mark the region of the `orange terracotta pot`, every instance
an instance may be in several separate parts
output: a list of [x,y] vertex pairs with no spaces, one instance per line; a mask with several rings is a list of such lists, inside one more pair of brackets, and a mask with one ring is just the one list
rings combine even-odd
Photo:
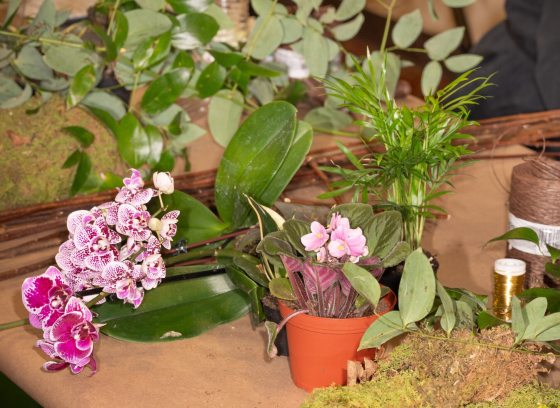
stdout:
[[[316,388],[328,386],[332,384],[345,385],[347,376],[346,369],[348,360],[362,361],[364,357],[374,358],[376,349],[356,350],[365,331],[378,317],[374,316],[344,319],[316,317],[305,314],[301,314],[290,319],[286,325],[289,349],[290,370],[295,385],[309,392]],[[385,303],[387,312],[393,309],[397,300],[394,292],[390,292],[380,301]],[[295,312],[280,301],[279,306],[283,319]]]

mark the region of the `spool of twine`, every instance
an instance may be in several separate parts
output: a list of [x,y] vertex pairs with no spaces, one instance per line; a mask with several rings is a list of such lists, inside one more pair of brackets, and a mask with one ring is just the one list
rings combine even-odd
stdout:
[[[521,164],[514,167],[512,174],[511,189],[509,201],[509,210],[512,215],[520,219],[534,223],[550,226],[560,226],[560,162],[543,159],[534,159]],[[542,255],[529,253],[515,248],[508,248],[507,258],[521,259],[527,263],[527,273],[525,281],[525,288],[541,287],[547,285],[556,286],[556,282],[547,279],[545,273],[545,265],[551,258]]]

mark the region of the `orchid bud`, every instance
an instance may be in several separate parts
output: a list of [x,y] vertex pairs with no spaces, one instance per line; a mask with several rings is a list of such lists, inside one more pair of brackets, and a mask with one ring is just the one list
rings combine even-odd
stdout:
[[161,220],[155,217],[151,217],[153,218],[150,218],[148,225],[151,230],[157,232],[161,231],[163,224]]
[[165,194],[172,194],[174,191],[174,181],[169,172],[155,172],[153,175],[153,182],[155,187],[160,191]]

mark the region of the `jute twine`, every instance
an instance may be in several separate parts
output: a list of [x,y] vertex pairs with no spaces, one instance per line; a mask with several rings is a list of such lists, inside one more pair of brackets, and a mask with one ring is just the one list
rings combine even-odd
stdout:
[[[511,189],[509,201],[509,208],[511,213],[518,218],[528,221],[551,226],[560,226],[560,162],[543,159],[534,159],[521,164],[514,167],[512,174]],[[531,254],[512,248],[507,253],[508,257],[524,260],[527,264],[527,272],[525,283],[526,288],[539,287],[547,285],[557,286],[557,282],[550,280],[545,273],[545,264],[550,258],[544,256]]]

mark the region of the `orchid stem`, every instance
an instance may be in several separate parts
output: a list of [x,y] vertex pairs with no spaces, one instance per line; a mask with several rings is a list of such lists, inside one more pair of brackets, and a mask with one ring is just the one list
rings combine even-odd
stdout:
[[27,318],[21,320],[0,324],[0,331],[6,330],[12,328],[28,325],[29,324],[29,320]]
[[90,308],[109,295],[109,293],[103,292],[101,292],[95,297],[91,300],[86,303],[86,307],[89,308]]

